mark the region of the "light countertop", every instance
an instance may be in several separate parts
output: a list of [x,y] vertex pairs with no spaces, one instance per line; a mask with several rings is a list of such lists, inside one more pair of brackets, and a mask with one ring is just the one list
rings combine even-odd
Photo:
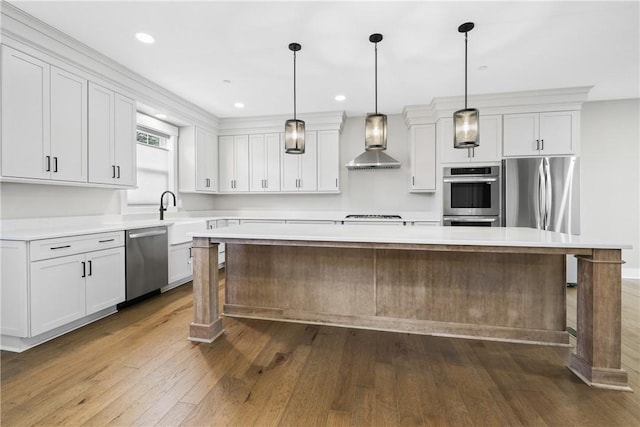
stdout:
[[41,218],[9,220],[0,220],[0,240],[30,241],[87,234],[128,230],[132,229],[190,223],[205,223],[212,220],[232,220],[276,222],[291,221],[318,221],[356,223],[378,222],[393,223],[398,225],[409,224],[416,222],[440,222],[432,214],[399,212],[403,218],[398,220],[362,219],[345,219],[346,213],[342,212],[287,212],[251,211],[239,212],[213,211],[201,216],[175,216],[167,213],[164,221],[154,218],[147,217],[114,215],[81,217]]
[[243,224],[240,225],[187,234],[198,237],[207,237],[213,240],[227,241],[231,239],[245,239],[285,241],[380,243],[493,246],[556,248],[570,248],[631,249],[630,244],[603,241],[598,239],[528,228],[506,227],[445,227],[441,226],[421,227],[396,227],[384,225],[338,225],[328,224],[324,225],[290,224]]

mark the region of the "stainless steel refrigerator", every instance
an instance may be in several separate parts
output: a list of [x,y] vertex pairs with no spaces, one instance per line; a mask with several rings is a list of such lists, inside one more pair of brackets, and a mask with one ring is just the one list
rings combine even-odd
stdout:
[[[503,178],[503,222],[506,227],[528,227],[577,235],[580,234],[580,221],[579,188],[580,176],[579,159],[573,155],[569,157],[551,157],[517,158],[503,160],[502,170]],[[577,264],[574,257],[567,257],[567,283],[575,283],[577,279]]]

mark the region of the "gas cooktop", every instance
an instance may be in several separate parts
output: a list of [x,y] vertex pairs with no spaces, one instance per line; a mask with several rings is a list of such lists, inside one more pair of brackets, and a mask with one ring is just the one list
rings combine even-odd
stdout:
[[344,217],[347,219],[401,219],[403,218],[399,215],[390,215],[370,214],[351,214]]

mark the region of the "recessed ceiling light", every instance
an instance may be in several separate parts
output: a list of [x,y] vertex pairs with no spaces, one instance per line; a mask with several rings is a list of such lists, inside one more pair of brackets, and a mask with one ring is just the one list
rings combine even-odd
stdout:
[[155,41],[154,37],[146,33],[139,32],[135,34],[136,39],[141,42],[147,44],[153,44]]
[[240,102],[236,102],[235,104],[234,102],[234,106],[239,109],[241,109],[245,107],[244,103]]
[[164,114],[160,113],[156,114],[154,116],[159,119],[163,120],[167,118],[168,117]]
[[337,94],[339,95],[336,95],[334,99],[339,102],[342,102],[346,100],[346,96],[341,94]]

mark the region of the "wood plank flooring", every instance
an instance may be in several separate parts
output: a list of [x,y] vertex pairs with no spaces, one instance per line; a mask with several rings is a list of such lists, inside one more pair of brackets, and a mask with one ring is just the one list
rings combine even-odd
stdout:
[[[580,381],[564,366],[570,350],[561,348],[489,342],[253,320],[225,319],[226,334],[212,344],[196,344],[186,340],[191,316],[191,284],[180,287],[21,354],[1,352],[1,426],[55,425],[136,426],[348,426],[405,425],[498,426],[640,426],[640,282],[626,280],[623,284],[622,343],[624,368],[628,373],[633,393],[591,389]],[[575,289],[568,289],[568,325],[575,328]]]

